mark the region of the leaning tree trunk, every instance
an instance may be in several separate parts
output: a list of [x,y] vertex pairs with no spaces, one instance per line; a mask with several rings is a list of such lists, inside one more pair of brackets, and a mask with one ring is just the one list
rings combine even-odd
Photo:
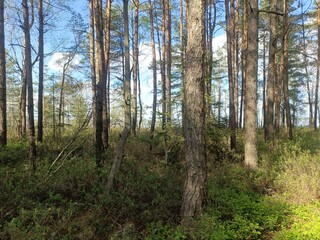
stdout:
[[120,168],[121,163],[123,158],[125,147],[126,142],[131,130],[131,97],[130,76],[131,78],[130,71],[130,56],[129,39],[128,16],[128,0],[123,0],[124,6],[123,4],[124,20],[124,47],[125,51],[124,55],[125,59],[124,70],[124,105],[125,125],[120,137],[117,147],[116,147],[114,160],[108,177],[107,183],[107,187],[109,191],[112,189],[114,183],[114,179],[116,175]]
[[256,144],[256,133],[257,101],[257,92],[258,58],[258,0],[250,0],[247,7],[248,11],[248,21],[247,26],[251,26],[247,30],[248,42],[246,62],[246,79],[245,102],[245,166],[250,170],[256,170],[258,167],[258,160]]
[[205,67],[205,22],[204,18],[205,12],[205,0],[190,0],[187,5],[187,24],[188,36],[186,52],[185,87],[185,108],[184,115],[185,127],[184,131],[185,137],[185,156],[187,171],[184,185],[181,212],[182,225],[188,226],[191,222],[193,218],[200,215],[205,194],[206,174],[205,138],[205,77],[206,72]]
[[0,146],[6,145],[7,143],[7,127],[6,120],[7,122],[6,107],[6,61],[5,46],[5,42],[4,21],[4,0],[0,0]]

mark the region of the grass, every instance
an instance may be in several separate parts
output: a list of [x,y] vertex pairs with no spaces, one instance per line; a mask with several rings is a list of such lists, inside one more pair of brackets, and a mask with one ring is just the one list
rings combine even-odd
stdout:
[[[0,150],[0,239],[224,239],[319,239],[320,225],[320,183],[320,156],[317,142],[320,134],[304,129],[297,129],[296,140],[292,142],[281,142],[279,148],[272,152],[268,151],[269,147],[261,141],[258,146],[260,169],[255,173],[248,173],[242,166],[242,150],[235,152],[229,151],[223,129],[209,128],[208,133],[208,181],[207,196],[202,215],[195,222],[193,228],[186,230],[179,226],[179,215],[184,177],[183,156],[183,138],[173,129],[165,149],[161,132],[157,135],[152,152],[145,133],[129,138],[123,163],[115,181],[115,190],[109,193],[106,192],[106,180],[111,163],[117,134],[111,136],[112,142],[106,156],[105,165],[98,176],[94,161],[94,150],[88,133],[83,133],[57,161],[51,169],[50,167],[68,141],[68,135],[59,141],[48,138],[43,144],[38,145],[39,158],[37,162],[38,169],[33,175],[27,157],[28,151],[26,142],[14,142]],[[165,161],[165,152],[170,152],[169,161]],[[76,148],[78,150],[68,155],[71,150]]]

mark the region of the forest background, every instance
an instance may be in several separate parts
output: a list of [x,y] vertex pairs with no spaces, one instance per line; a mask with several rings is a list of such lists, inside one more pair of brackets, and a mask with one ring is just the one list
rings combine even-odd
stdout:
[[317,130],[320,119],[318,101],[320,55],[320,9],[317,2],[277,0],[263,1],[250,0],[202,1],[165,0],[157,1],[121,1],[1,0],[0,5],[0,145],[1,202],[0,209],[0,238],[11,239],[141,239],[318,239],[320,213],[319,208],[319,134]]

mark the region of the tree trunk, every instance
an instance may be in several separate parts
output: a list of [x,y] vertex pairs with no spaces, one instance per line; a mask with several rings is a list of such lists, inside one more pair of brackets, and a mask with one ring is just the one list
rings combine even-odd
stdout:
[[241,56],[242,64],[241,66],[242,70],[242,76],[241,91],[240,106],[239,127],[242,127],[243,116],[243,112],[245,101],[246,78],[247,64],[247,55],[248,41],[247,43],[248,37],[248,23],[247,16],[248,12],[247,7],[247,1],[249,0],[244,0],[243,5],[243,18],[242,41],[242,52]]
[[24,70],[26,74],[26,79],[28,98],[28,102],[27,106],[28,112],[28,125],[29,147],[29,158],[31,162],[33,171],[35,171],[36,167],[35,163],[36,157],[35,131],[34,118],[34,112],[33,89],[32,71],[31,50],[30,32],[29,15],[29,9],[27,0],[22,0],[23,14],[23,19],[24,25],[23,23],[24,41],[24,54],[25,60],[24,58],[25,63],[24,65],[25,69]]
[[288,26],[289,28],[288,21],[288,9],[287,0],[284,0],[283,5],[283,14],[284,12],[283,21],[283,30],[282,28],[283,36],[283,46],[282,51],[283,59],[282,70],[284,98],[284,102],[286,114],[286,126],[287,138],[290,140],[294,139],[293,138],[293,134],[291,118],[291,114],[289,100],[289,87],[288,66],[288,46],[289,42],[288,33]]
[[151,0],[148,0],[149,9],[150,25],[151,44],[152,52],[152,61],[153,81],[153,97],[152,114],[151,127],[150,129],[149,140],[152,141],[155,128],[156,118],[156,114],[157,108],[156,110],[157,104],[157,72],[156,53],[155,45],[154,28],[153,11],[153,7],[151,3]]
[[314,130],[318,129],[317,128],[317,123],[318,105],[318,95],[319,83],[320,59],[320,8],[319,3],[320,5],[320,0],[318,0],[318,4],[317,15],[318,13],[317,20],[317,26],[318,34],[317,32],[318,41],[317,58],[317,74],[316,78],[315,95],[314,112]]
[[138,111],[137,90],[138,84],[138,71],[139,51],[139,0],[135,0],[135,9],[134,26],[134,30],[133,51],[133,91],[132,100],[133,106],[132,127],[132,131],[135,136],[136,134],[137,123]]
[[124,56],[125,60],[124,69],[124,102],[125,106],[124,109],[125,121],[125,125],[123,130],[120,136],[120,138],[115,151],[115,157],[108,177],[107,184],[107,189],[110,191],[113,187],[115,177],[120,168],[121,163],[123,158],[125,147],[126,142],[131,130],[131,103],[130,74],[130,51],[129,44],[128,11],[128,0],[123,0],[124,25],[124,50],[125,48]]
[[166,69],[166,121],[170,126],[171,120],[171,9],[170,11],[171,5],[171,1],[169,0],[165,0],[165,7],[164,5],[165,13],[165,39]]
[[235,109],[234,78],[234,71],[235,73],[234,64],[234,10],[234,0],[231,0],[231,15],[229,12],[229,0],[225,0],[225,5],[226,13],[225,13],[227,29],[226,33],[227,35],[227,47],[228,57],[227,55],[228,63],[228,71],[229,93],[229,127],[231,131],[230,142],[230,148],[235,150],[236,146],[236,133],[235,135],[236,127],[236,118]]
[[107,0],[106,3],[106,7],[105,28],[105,77],[105,81],[106,83],[104,87],[105,88],[103,110],[103,140],[105,148],[108,148],[109,142],[110,117],[110,45],[111,17],[111,0]]
[[[270,28],[269,51],[268,73],[267,88],[267,107],[266,116],[265,135],[265,139],[268,141],[273,141],[274,135],[274,130],[273,132],[274,127],[273,123],[274,117],[274,92],[275,74],[276,68],[275,61],[276,49],[277,45],[276,28],[276,18],[275,14],[270,14]],[[270,0],[270,11],[276,11],[277,0]]]
[[92,118],[93,126],[95,129],[96,119],[96,108],[95,110],[96,102],[96,74],[95,55],[95,32],[94,13],[94,4],[93,0],[89,1],[90,21],[90,32],[89,36],[90,48],[90,61],[91,77],[92,97]]
[[165,5],[165,0],[162,0],[162,23],[161,27],[162,37],[162,46],[160,62],[161,68],[161,72],[160,70],[161,75],[161,79],[162,97],[162,129],[164,129],[166,125],[166,66],[165,68],[166,64],[165,43],[166,41],[165,30]]
[[37,141],[42,143],[43,139],[43,91],[44,71],[44,25],[43,4],[43,0],[39,0],[38,3],[39,26],[39,48],[38,52],[39,58],[39,73],[38,94],[38,130]]
[[94,18],[96,38],[95,40],[96,50],[96,68],[97,72],[96,99],[96,104],[95,108],[96,116],[96,127],[95,131],[96,151],[96,164],[98,168],[102,167],[102,160],[103,162],[102,156],[104,147],[103,146],[103,141],[102,137],[103,129],[103,107],[106,83],[105,82],[105,59],[104,50],[103,35],[102,12],[102,4],[101,0],[94,0]]
[[3,146],[7,144],[7,127],[6,100],[6,61],[5,46],[5,42],[4,21],[4,0],[0,0],[0,146]]
[[256,144],[256,135],[257,99],[257,86],[258,64],[258,0],[250,0],[247,7],[248,11],[248,21],[247,26],[251,26],[247,28],[248,43],[246,65],[246,75],[245,108],[245,166],[250,170],[256,170],[258,167],[258,160]]
[[187,171],[184,185],[181,212],[182,225],[187,226],[192,223],[192,219],[200,215],[205,194],[206,174],[205,138],[205,101],[204,97],[205,91],[205,50],[205,1],[203,0],[190,0],[187,4],[187,24],[188,36],[186,52],[186,70],[185,75],[186,79],[185,92],[186,90],[185,107],[185,128],[184,132],[185,136],[185,156]]

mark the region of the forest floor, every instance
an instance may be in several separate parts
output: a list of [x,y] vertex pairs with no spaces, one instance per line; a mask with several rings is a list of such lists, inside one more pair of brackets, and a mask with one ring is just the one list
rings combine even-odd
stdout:
[[[263,142],[263,136],[259,134],[258,150],[259,154],[259,170],[251,174],[243,168],[243,149],[242,132],[238,133],[238,152],[228,151],[227,130],[208,126],[207,133],[208,168],[207,195],[202,214],[188,231],[179,226],[179,216],[184,176],[183,151],[183,139],[179,129],[172,129],[169,133],[157,132],[151,152],[146,132],[130,137],[127,143],[125,157],[115,181],[115,187],[109,194],[106,190],[106,182],[118,136],[116,130],[111,133],[109,148],[105,155],[106,160],[102,169],[95,169],[93,138],[89,130],[84,131],[71,143],[72,129],[57,141],[47,136],[44,143],[38,144],[37,170],[33,173],[28,158],[28,146],[26,142],[10,140],[8,145],[0,149],[0,239],[154,239],[307,239],[320,239],[320,133],[305,129],[295,129],[295,141],[280,141],[278,147],[274,148]],[[163,137],[168,138],[165,146]]]

